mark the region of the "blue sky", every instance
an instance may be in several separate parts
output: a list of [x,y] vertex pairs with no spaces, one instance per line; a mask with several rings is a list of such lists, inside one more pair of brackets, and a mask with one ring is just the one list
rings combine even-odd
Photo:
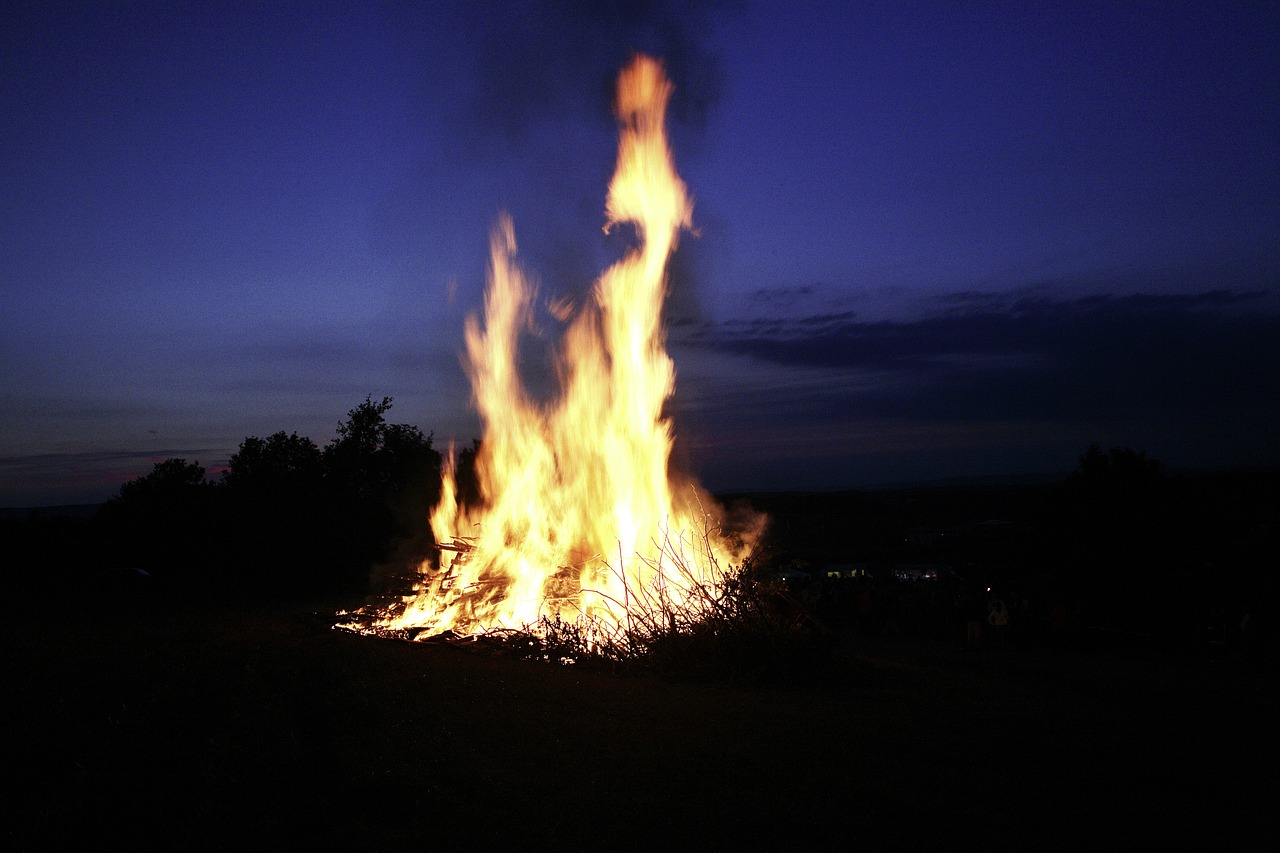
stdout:
[[[0,506],[99,501],[164,457],[182,456],[216,470],[246,436],[296,430],[322,444],[365,395],[395,397],[392,418],[465,443],[479,434],[459,356],[464,318],[480,306],[489,230],[501,210],[512,213],[523,260],[547,296],[582,293],[620,247],[600,231],[616,133],[608,102],[613,78],[634,48],[661,56],[677,88],[671,120],[677,167],[692,191],[697,235],[684,238],[672,270],[670,346],[678,374],[673,408],[680,460],[716,489],[846,488],[919,479],[1066,470],[1089,443],[1133,446],[1182,469],[1280,463],[1280,58],[1280,16],[1273,4],[947,3],[578,3],[377,3],[8,3],[0,30]],[[536,383],[547,339],[532,338],[525,368]]]

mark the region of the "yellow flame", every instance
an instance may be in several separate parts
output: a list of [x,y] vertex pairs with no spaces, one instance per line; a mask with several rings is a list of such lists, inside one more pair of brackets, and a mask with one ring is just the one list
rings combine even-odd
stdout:
[[460,505],[451,453],[441,500],[431,514],[431,527],[443,550],[439,568],[423,565],[421,583],[398,612],[385,614],[378,626],[471,634],[495,628],[525,628],[543,618],[586,621],[609,631],[675,608],[697,612],[722,574],[750,545],[721,538],[717,509],[688,482],[673,493],[668,468],[674,433],[662,407],[674,391],[675,370],[666,350],[660,314],[666,291],[666,265],[682,229],[691,227],[691,201],[674,167],[663,120],[672,88],[657,60],[639,55],[619,76],[616,107],[620,125],[618,160],[606,201],[607,229],[622,222],[635,224],[640,244],[602,274],[588,303],[579,307],[566,332],[556,361],[561,394],[549,403],[533,401],[523,386],[517,369],[519,336],[532,323],[535,292],[517,265],[514,226],[503,216],[491,236],[489,280],[481,323],[473,314],[466,323],[466,366],[485,433],[476,458],[476,473],[484,504],[477,507]]

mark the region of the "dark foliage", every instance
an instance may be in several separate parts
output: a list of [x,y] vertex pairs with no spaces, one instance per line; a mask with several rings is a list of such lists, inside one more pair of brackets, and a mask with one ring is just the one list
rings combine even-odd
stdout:
[[329,558],[348,568],[351,583],[367,580],[370,567],[391,562],[409,564],[424,560],[434,544],[427,523],[427,511],[440,491],[441,456],[433,447],[433,437],[410,425],[388,423],[385,418],[393,399],[386,397],[376,403],[370,397],[348,413],[348,420],[338,425],[336,437],[323,449],[323,466],[329,513],[342,530],[342,535],[328,539]]
[[265,439],[247,436],[230,460],[220,486],[224,498],[227,536],[224,543],[228,574],[237,584],[276,586],[302,581],[324,567],[329,526],[327,491],[322,456],[318,447],[308,438],[279,431]]
[[140,568],[158,576],[188,575],[203,578],[216,565],[215,545],[219,530],[218,498],[213,485],[205,480],[205,469],[196,462],[173,458],[156,463],[149,474],[123,484],[119,496],[104,504],[98,518],[105,562],[115,569]]
[[421,561],[432,547],[425,509],[437,498],[440,480],[440,455],[432,448],[432,439],[413,426],[386,422],[392,398],[374,402],[370,397],[350,411],[331,442],[322,450],[309,438],[281,431],[264,438],[246,437],[218,481],[207,481],[203,467],[178,458],[158,462],[150,474],[127,482],[91,523],[98,562],[113,569],[138,568],[161,585],[209,597],[303,597],[341,593],[357,597],[367,590],[370,568],[392,556],[401,561]]

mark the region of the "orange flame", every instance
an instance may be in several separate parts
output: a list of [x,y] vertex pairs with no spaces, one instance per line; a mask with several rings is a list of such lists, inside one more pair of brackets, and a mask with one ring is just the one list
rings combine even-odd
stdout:
[[616,108],[620,124],[618,161],[608,194],[606,231],[619,223],[634,223],[640,244],[602,274],[590,299],[571,320],[556,361],[561,394],[548,404],[535,401],[525,391],[516,366],[519,334],[533,322],[534,290],[515,262],[516,243],[512,221],[504,215],[494,229],[483,323],[472,315],[466,324],[466,365],[485,432],[475,460],[483,507],[460,505],[451,456],[441,497],[431,516],[432,529],[443,550],[439,569],[423,564],[420,583],[398,612],[383,614],[378,627],[472,634],[496,628],[528,628],[542,619],[576,621],[612,632],[671,609],[697,613],[731,564],[744,558],[750,544],[720,535],[718,509],[689,483],[674,491],[667,471],[674,433],[662,407],[674,390],[675,370],[666,350],[660,314],[666,291],[666,263],[676,247],[680,230],[691,226],[691,201],[674,167],[663,119],[672,89],[658,61],[639,55],[619,77]]

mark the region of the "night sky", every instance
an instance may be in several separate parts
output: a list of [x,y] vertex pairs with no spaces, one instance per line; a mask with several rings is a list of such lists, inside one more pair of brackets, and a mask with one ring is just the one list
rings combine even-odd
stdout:
[[[833,489],[957,477],[1067,471],[1090,443],[1143,450],[1178,471],[1280,463],[1280,5],[1221,3],[676,3],[518,2],[501,4],[336,2],[186,3],[4,3],[0,25],[0,507],[102,501],[163,458],[184,457],[216,472],[246,436],[293,430],[322,444],[366,395],[395,397],[390,418],[467,444],[480,434],[460,360],[463,320],[481,305],[489,231],[501,211],[512,213],[522,260],[548,298],[581,295],[626,245],[600,229],[617,136],[609,104],[614,77],[635,48],[660,56],[677,88],[670,120],[676,163],[694,198],[694,225],[673,262],[669,313],[678,458],[714,489]],[[526,366],[532,386],[542,387],[554,322],[531,335]]]

